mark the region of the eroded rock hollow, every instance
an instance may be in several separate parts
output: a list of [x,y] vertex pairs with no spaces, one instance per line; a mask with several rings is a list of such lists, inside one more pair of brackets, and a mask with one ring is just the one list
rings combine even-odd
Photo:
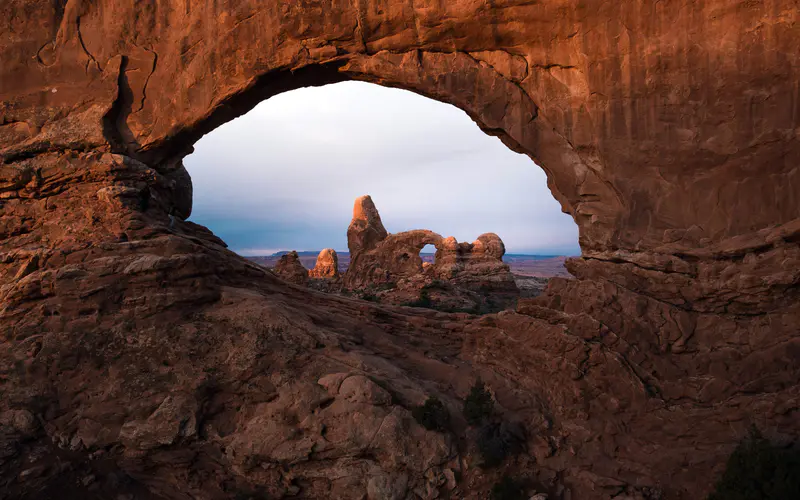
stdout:
[[[229,498],[240,494],[321,498],[483,497],[500,474],[527,474],[554,498],[702,498],[751,423],[773,438],[796,439],[800,433],[800,247],[798,6],[793,0],[731,1],[372,2],[304,1],[156,2],[4,0],[0,7],[0,487],[7,498],[75,497],[134,494],[139,498]],[[404,88],[462,108],[481,128],[542,166],[554,196],[579,225],[582,256],[568,263],[574,278],[552,280],[545,294],[509,313],[479,317],[397,309],[286,285],[231,252],[208,230],[190,222],[192,185],[181,161],[199,137],[278,92],[351,79]],[[477,377],[486,381],[505,420],[522,425],[525,450],[496,469],[480,469],[458,408]],[[408,410],[435,394],[453,416],[453,433],[442,434],[420,428]]]

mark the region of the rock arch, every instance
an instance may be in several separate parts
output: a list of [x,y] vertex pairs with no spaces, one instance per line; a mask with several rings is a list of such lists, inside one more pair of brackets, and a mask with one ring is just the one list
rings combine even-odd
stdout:
[[[413,8],[381,3],[301,2],[272,9],[250,1],[208,5],[147,3],[130,7],[70,0],[61,9],[41,8],[25,26],[27,38],[7,40],[2,93],[6,102],[0,148],[5,162],[53,149],[109,150],[141,161],[163,172],[171,170],[199,136],[274,94],[300,86],[319,85],[352,78],[405,88],[461,107],[487,132],[500,135],[511,148],[534,157],[547,170],[554,195],[579,223],[583,247],[588,250],[648,250],[678,242],[690,247],[702,240],[717,242],[773,223],[789,222],[797,212],[793,167],[796,156],[792,106],[754,105],[742,89],[751,88],[795,102],[790,76],[794,64],[789,47],[795,33],[780,20],[769,32],[731,37],[727,47],[760,46],[766,78],[756,79],[751,68],[734,66],[712,31],[700,42],[701,53],[719,54],[712,69],[686,59],[673,73],[661,69],[648,50],[673,66],[691,43],[658,20],[676,17],[691,25],[714,10],[714,6],[657,8],[633,2],[591,13],[588,8],[566,1],[553,6],[487,5],[478,2],[454,8],[441,5]],[[714,99],[731,104],[725,109],[748,118],[713,126],[726,110],[709,113],[702,98],[694,108],[679,109],[681,96],[723,84],[687,78],[678,68],[693,68],[737,85]],[[745,33],[747,26],[772,16],[757,9],[729,13],[710,30]],[[769,158],[779,182],[766,182],[741,166]],[[21,24],[31,0],[13,0],[3,8],[7,17]],[[739,194],[772,191],[777,207],[771,210]],[[773,1],[772,13],[790,7],[790,2]],[[726,204],[727,214],[714,209],[710,199]],[[658,175],[636,175],[639,168],[647,168]],[[599,30],[600,20],[615,19]],[[616,47],[617,37],[624,36],[625,44]],[[663,45],[658,37],[676,41]],[[772,89],[783,78],[787,85]]]
[[[502,259],[506,249],[500,237],[493,233],[482,234],[472,243],[460,243],[452,236],[445,238],[433,231],[417,229],[391,234],[386,231],[374,202],[368,194],[355,199],[352,219],[347,232],[350,263],[343,280],[343,285],[351,290],[370,290],[384,289],[381,299],[396,304],[422,304],[452,311],[493,312],[516,307],[519,292],[509,267]],[[420,252],[429,245],[436,249],[434,263],[424,263]],[[435,305],[428,295],[429,290],[439,288]],[[421,298],[409,301],[409,293]]]
[[[25,449],[26,441],[63,443],[81,449],[121,445],[135,451],[128,471],[146,470],[159,460],[159,446],[180,446],[199,452],[195,415],[204,413],[222,432],[248,432],[215,404],[214,394],[238,398],[227,384],[251,376],[268,393],[273,382],[258,376],[258,363],[249,357],[266,337],[310,351],[351,330],[342,325],[362,317],[366,331],[393,334],[349,301],[336,304],[286,289],[268,280],[259,269],[225,251],[223,242],[202,227],[184,222],[191,210],[191,182],[180,161],[196,139],[269,96],[304,85],[320,85],[350,78],[397,86],[461,107],[487,132],[536,160],[547,171],[550,190],[579,225],[583,256],[568,265],[576,280],[554,280],[543,298],[489,324],[461,324],[456,331],[468,340],[440,340],[475,368],[487,369],[483,353],[502,353],[520,377],[496,375],[496,384],[506,383],[506,402],[524,394],[527,406],[517,409],[543,428],[535,451],[543,467],[559,471],[581,495],[601,499],[607,491],[631,495],[662,484],[674,498],[697,498],[753,413],[772,432],[799,435],[796,324],[800,323],[800,114],[797,5],[790,0],[732,3],[726,0],[601,2],[411,2],[322,0],[122,3],[108,0],[5,0],[0,6],[0,350],[7,395],[0,409],[42,414],[47,427],[6,426],[3,436],[22,436],[5,449]],[[213,322],[238,322],[234,303],[256,316],[271,311],[261,324],[239,323],[249,344],[211,333]],[[171,348],[196,344],[195,361],[210,370],[197,388],[185,379],[177,388],[152,374],[192,373],[186,354]],[[78,415],[86,380],[116,380],[123,389],[96,387],[114,411],[92,401],[95,420]],[[453,339],[419,317],[403,323],[427,347],[437,339]],[[153,364],[129,377],[115,358],[135,351],[137,362]],[[230,354],[225,376],[211,377],[217,362],[209,344]],[[319,389],[287,384],[281,398]],[[323,364],[299,369],[305,378],[320,376]],[[537,387],[537,379],[555,379],[558,389]],[[91,431],[126,428],[114,435]]]

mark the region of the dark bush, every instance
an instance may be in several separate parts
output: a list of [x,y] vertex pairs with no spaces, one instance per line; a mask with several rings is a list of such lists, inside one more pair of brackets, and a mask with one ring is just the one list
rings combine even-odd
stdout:
[[716,485],[714,492],[709,496],[709,500],[777,500],[800,499],[800,450],[775,446],[762,436],[758,429],[752,428],[749,436],[738,445],[728,460],[726,469]]
[[442,432],[448,430],[450,418],[449,414],[443,403],[437,397],[429,397],[423,405],[412,408],[412,415],[419,424],[429,430]]
[[423,288],[424,290],[435,289],[445,289],[449,288],[448,284],[445,282],[438,279],[434,279],[433,281],[429,283],[424,285]]
[[421,290],[418,300],[413,301],[404,303],[403,305],[412,307],[427,308],[433,308],[433,304],[430,298],[428,291],[425,289]]
[[448,306],[440,302],[433,300],[430,296],[429,290],[436,288],[446,289],[444,283],[437,280],[432,283],[424,286],[421,290],[419,296],[416,300],[404,302],[400,305],[412,307],[425,308],[447,313],[464,313],[478,315],[483,312],[479,301],[469,307],[456,307]]
[[363,292],[361,296],[361,299],[366,301],[375,302],[380,302],[380,300],[378,296],[371,292]]
[[270,500],[263,486],[260,486],[255,489],[239,489],[235,492],[233,496],[234,500]]
[[494,403],[491,395],[481,380],[478,380],[471,389],[469,394],[465,400],[463,409],[463,413],[468,423],[473,426],[478,425],[489,418],[493,414]]
[[521,426],[507,422],[493,422],[485,425],[480,428],[477,439],[477,448],[483,460],[482,466],[486,468],[494,467],[503,463],[507,457],[514,455],[523,451],[525,444],[525,439],[524,430]]
[[491,500],[526,500],[524,485],[520,482],[505,475],[492,489],[491,496]]

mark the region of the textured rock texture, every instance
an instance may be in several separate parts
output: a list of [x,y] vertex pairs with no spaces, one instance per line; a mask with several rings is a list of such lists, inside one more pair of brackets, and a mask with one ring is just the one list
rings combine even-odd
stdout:
[[328,248],[321,251],[317,258],[317,260],[314,268],[308,272],[310,277],[320,279],[335,279],[339,278],[339,266],[337,254],[335,250]]
[[353,217],[347,231],[349,252],[351,261],[344,278],[345,285],[353,288],[357,288],[379,283],[390,283],[401,277],[419,274],[422,270],[421,250],[427,245],[439,246],[443,239],[441,235],[427,230],[414,230],[390,235],[384,227],[378,211],[369,195],[357,198],[354,204]]
[[[239,496],[326,498],[485,497],[500,473],[528,472],[555,498],[702,498],[750,423],[770,437],[790,440],[800,435],[800,180],[799,14],[795,0],[735,1],[433,1],[159,2],[4,0],[0,5],[0,490],[8,498],[116,498],[229,498]],[[191,182],[180,161],[200,136],[279,92],[352,78],[407,89],[460,107],[485,131],[543,166],[555,197],[579,225],[583,256],[568,263],[574,279],[553,279],[544,294],[511,312],[481,317],[388,307],[292,287],[233,254],[209,230],[185,221],[191,212]],[[478,470],[456,409],[478,375],[495,394],[500,412],[526,428],[527,450],[495,472]],[[408,409],[433,394],[444,402],[456,419],[452,434],[433,436],[408,418]],[[353,379],[343,394],[317,382],[339,373]],[[368,246],[385,234],[357,230],[352,236]]]
[[309,276],[309,271],[304,267],[300,261],[299,254],[295,251],[291,251],[281,256],[280,258],[274,267],[273,270],[278,276],[289,282],[299,284],[304,284],[308,282]]

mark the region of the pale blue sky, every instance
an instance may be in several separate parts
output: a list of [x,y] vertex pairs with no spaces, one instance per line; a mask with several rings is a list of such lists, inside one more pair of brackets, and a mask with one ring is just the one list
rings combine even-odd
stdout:
[[322,87],[297,89],[268,99],[247,114],[214,130],[195,145],[195,152],[184,160],[194,184],[194,206],[191,220],[210,228],[235,251],[245,255],[266,255],[281,250],[318,250],[329,246],[339,251],[347,251],[346,232],[355,198],[370,193],[388,230],[394,232],[424,228],[468,242],[485,232],[495,232],[504,240],[508,253],[578,254],[577,228],[570,216],[563,214],[547,188],[545,174],[530,158],[510,151],[496,138],[485,135],[465,113],[454,107],[406,91],[358,82],[345,82]]

